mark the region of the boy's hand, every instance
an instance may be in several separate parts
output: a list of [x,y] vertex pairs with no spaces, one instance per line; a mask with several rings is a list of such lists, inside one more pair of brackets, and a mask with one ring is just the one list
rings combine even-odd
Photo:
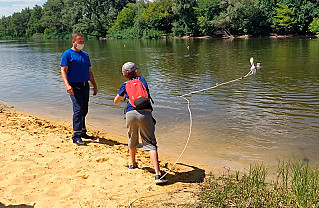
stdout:
[[118,93],[114,99],[114,103],[116,104],[120,102],[121,98],[124,98],[124,96],[120,96]]

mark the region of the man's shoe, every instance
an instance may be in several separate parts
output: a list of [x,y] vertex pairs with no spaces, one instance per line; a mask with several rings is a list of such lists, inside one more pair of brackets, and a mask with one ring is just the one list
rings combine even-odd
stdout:
[[166,177],[162,177],[162,175],[156,175],[155,178],[155,184],[160,184],[168,182],[167,181]]
[[73,143],[74,143],[78,145],[79,146],[83,146],[87,144],[80,138],[77,138],[73,139],[72,137]]
[[129,166],[129,170],[136,169],[138,169],[138,165],[136,164],[131,165]]
[[81,138],[90,139],[97,139],[93,136],[88,135],[86,134],[87,133],[83,134],[82,133]]

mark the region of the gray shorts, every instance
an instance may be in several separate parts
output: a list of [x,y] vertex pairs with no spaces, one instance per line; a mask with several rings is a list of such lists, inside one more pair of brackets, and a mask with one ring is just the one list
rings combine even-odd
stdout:
[[128,131],[129,142],[128,145],[130,147],[135,147],[138,145],[139,141],[139,134],[140,134],[142,141],[144,151],[155,150],[157,149],[157,144],[155,136],[155,128],[152,117],[152,113],[148,111],[144,110],[134,110],[126,113],[126,124]]

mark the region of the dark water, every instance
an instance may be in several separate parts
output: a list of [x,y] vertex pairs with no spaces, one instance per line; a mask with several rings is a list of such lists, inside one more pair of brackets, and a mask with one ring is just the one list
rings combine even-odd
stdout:
[[[193,117],[193,131],[190,143],[182,160],[192,161],[211,167],[224,164],[233,165],[255,161],[262,161],[273,164],[280,158],[294,156],[313,161],[319,161],[319,39],[294,38],[296,39],[236,39],[232,41],[216,39],[208,40],[126,40],[86,41],[85,50],[89,53],[94,74],[99,87],[98,97],[91,96],[90,109],[88,121],[91,126],[109,131],[126,143],[126,132],[123,116],[124,103],[115,106],[112,101],[121,83],[125,81],[121,73],[121,65],[128,61],[134,61],[140,68],[139,73],[147,79],[154,102],[154,115],[158,121],[156,133],[161,151],[175,157],[181,152],[188,135],[189,116],[185,102],[179,95],[211,86],[243,76],[250,70],[249,58],[253,56],[256,62],[261,62],[263,68],[247,79],[211,90],[189,96]],[[0,47],[1,78],[0,83],[0,99],[9,103],[22,110],[57,119],[71,120],[71,103],[60,77],[59,63],[62,52],[70,47],[69,41],[34,42],[2,41]]]

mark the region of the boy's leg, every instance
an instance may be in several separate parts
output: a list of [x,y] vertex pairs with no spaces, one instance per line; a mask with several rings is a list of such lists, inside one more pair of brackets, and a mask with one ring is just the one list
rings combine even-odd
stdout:
[[161,175],[160,168],[159,169],[158,154],[156,149],[154,150],[150,150],[149,152],[151,160],[153,164],[156,175]]
[[128,142],[130,157],[130,165],[135,165],[136,163],[135,155],[136,155],[137,148],[136,148],[138,144],[138,131],[139,129],[138,125],[137,116],[138,116],[135,111],[130,111],[126,113],[126,123],[128,132],[129,142]]
[[136,146],[134,147],[129,147],[130,159],[130,164],[132,165],[136,165],[137,164],[136,161],[135,157],[137,149]]
[[153,164],[156,175],[161,175],[158,158],[157,145],[156,139],[155,136],[155,126],[153,120],[153,118],[151,112],[145,111],[141,111],[140,113],[144,116],[142,122],[141,120],[140,128],[140,132],[144,149],[144,150],[149,151],[150,156]]

